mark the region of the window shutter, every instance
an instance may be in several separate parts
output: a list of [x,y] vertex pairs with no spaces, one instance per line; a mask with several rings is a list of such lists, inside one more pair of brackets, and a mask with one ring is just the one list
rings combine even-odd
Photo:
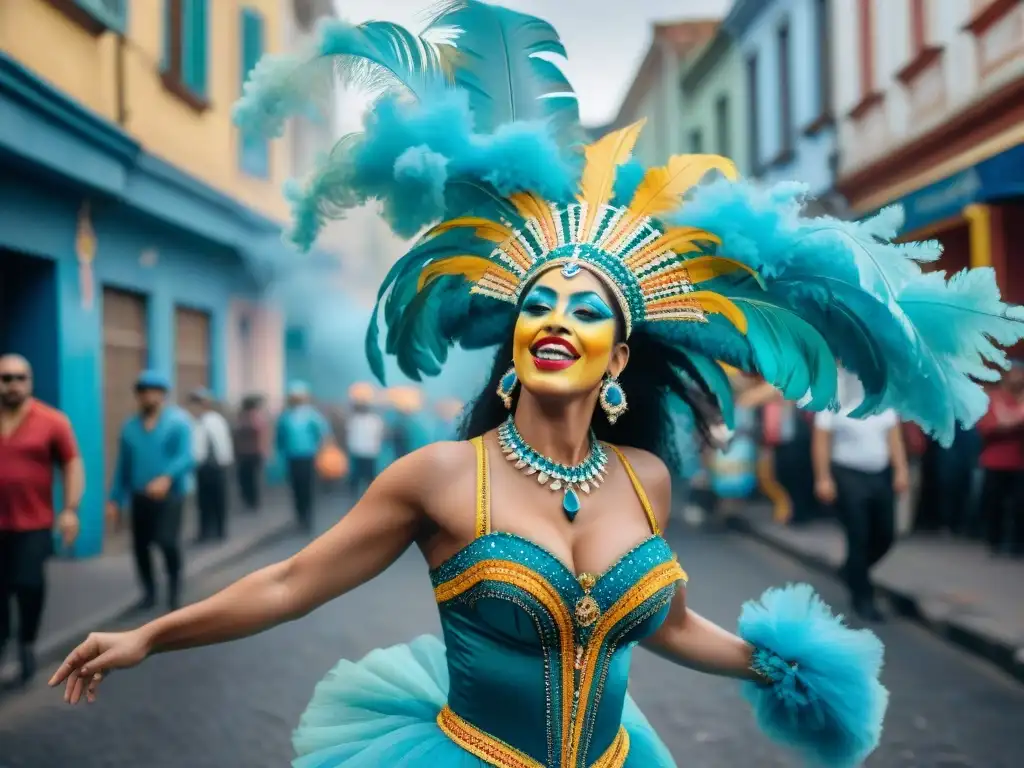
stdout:
[[[240,69],[241,75],[240,90],[250,73],[264,53],[264,21],[261,14],[250,8],[243,8],[241,12],[240,49],[241,56]],[[251,176],[266,177],[269,171],[268,143],[261,135],[242,132],[240,139],[240,168]]]
[[194,93],[205,97],[207,92],[208,32],[208,0],[183,0],[183,22],[182,79],[185,86]]

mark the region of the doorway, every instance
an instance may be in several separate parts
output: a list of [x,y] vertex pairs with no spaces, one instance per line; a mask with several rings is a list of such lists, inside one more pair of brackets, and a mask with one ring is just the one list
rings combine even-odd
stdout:
[[24,356],[33,368],[34,394],[38,399],[54,407],[59,407],[60,391],[59,321],[55,262],[0,248],[0,354],[18,354]]

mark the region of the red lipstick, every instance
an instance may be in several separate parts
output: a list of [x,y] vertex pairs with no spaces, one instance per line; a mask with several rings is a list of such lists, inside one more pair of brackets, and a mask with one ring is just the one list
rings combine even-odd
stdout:
[[531,348],[532,360],[539,371],[554,372],[564,370],[573,365],[579,357],[579,353],[569,341],[560,337],[544,337],[535,343]]

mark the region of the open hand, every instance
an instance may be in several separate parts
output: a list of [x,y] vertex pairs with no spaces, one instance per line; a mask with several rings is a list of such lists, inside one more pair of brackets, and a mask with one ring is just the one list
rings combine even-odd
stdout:
[[141,628],[132,631],[113,633],[91,633],[87,639],[71,652],[49,681],[51,687],[66,681],[64,701],[71,704],[77,704],[84,694],[90,704],[95,701],[98,686],[111,670],[130,668],[144,660],[150,651],[149,640]]

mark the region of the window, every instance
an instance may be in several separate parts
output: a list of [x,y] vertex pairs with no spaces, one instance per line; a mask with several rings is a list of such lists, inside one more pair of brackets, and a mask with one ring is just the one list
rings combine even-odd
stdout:
[[787,22],[777,29],[777,53],[779,88],[779,115],[780,119],[779,128],[779,145],[780,153],[787,153],[793,149],[793,117],[791,65],[790,54],[790,29]]
[[756,54],[751,54],[746,61],[746,72],[748,100],[748,127],[749,155],[752,172],[756,175],[761,171],[761,161],[758,136],[760,129],[758,112],[759,100],[758,77],[758,59]]
[[206,107],[208,54],[208,0],[165,0],[165,45],[163,67],[164,84],[171,90],[197,108]]
[[727,157],[731,156],[730,129],[730,120],[729,101],[727,95],[720,95],[716,101],[715,106],[715,116],[716,150],[718,154]]
[[703,138],[701,128],[690,130],[689,143],[690,152],[694,154],[699,154],[703,152]]
[[125,25],[127,10],[127,0],[77,0],[77,5],[107,29],[121,33],[125,32]]
[[819,117],[824,117],[832,114],[832,65],[830,0],[816,0],[816,42],[819,78],[818,83],[818,111]]
[[[250,72],[260,59],[264,50],[264,20],[259,12],[251,8],[243,7],[241,11],[240,27],[241,79],[239,86],[241,88]],[[269,174],[269,145],[267,140],[257,133],[242,131],[239,136],[239,166],[244,173],[253,177],[267,178]]]
[[92,34],[97,36],[109,31],[124,35],[126,30],[127,10],[127,0],[49,0],[49,4]]

